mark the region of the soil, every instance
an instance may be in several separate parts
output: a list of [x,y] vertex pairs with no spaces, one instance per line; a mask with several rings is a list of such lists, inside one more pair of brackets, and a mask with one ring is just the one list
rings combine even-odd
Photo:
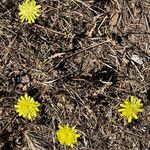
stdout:
[[[137,0],[40,0],[36,2],[41,5],[40,17],[36,19],[35,24],[21,23],[18,13],[18,7],[22,0],[1,0],[0,3],[0,150],[65,150],[69,148],[59,143],[55,134],[59,124],[64,124],[68,123],[71,126],[75,126],[81,136],[73,149],[80,150],[150,150],[150,0],[145,0],[141,1]],[[26,92],[41,104],[39,115],[31,121],[18,116],[14,108],[18,98]],[[142,100],[144,112],[138,114],[138,119],[129,124],[121,118],[117,111],[119,104],[132,95]]]

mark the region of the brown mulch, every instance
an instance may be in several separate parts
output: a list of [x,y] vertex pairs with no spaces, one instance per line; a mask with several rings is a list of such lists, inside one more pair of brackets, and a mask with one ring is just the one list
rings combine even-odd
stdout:
[[[76,125],[78,132],[81,136],[78,140],[78,144],[73,149],[80,150],[150,150],[150,48],[150,0],[145,0],[141,1],[137,0],[40,0],[36,1],[42,6],[40,16],[36,21],[35,24],[21,23],[18,14],[18,6],[23,0],[1,0],[0,3],[0,150],[64,150],[69,148],[59,144],[55,134],[59,124],[69,123],[71,125]],[[37,118],[32,121],[29,121],[17,115],[14,108],[18,98],[26,92],[31,96],[41,103],[40,112]],[[138,119],[129,124],[124,125],[124,121],[117,112],[119,104],[132,95],[142,99],[144,112],[140,114]]]

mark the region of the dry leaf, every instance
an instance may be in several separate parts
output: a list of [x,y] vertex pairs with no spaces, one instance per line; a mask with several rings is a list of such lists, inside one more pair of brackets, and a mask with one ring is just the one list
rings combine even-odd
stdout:
[[113,14],[111,18],[109,23],[111,31],[116,25],[117,25],[119,16],[119,12],[118,14],[117,12]]

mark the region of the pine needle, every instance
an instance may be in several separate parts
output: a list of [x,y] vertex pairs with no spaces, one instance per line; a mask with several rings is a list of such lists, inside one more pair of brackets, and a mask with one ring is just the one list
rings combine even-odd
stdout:
[[24,133],[25,139],[26,140],[29,150],[46,150],[45,147],[48,147],[48,143],[44,137],[39,134],[38,134],[34,132],[27,131]]

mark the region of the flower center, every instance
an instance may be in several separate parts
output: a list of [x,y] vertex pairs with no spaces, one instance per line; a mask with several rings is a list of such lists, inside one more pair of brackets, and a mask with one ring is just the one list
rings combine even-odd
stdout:
[[30,103],[26,103],[24,106],[25,110],[30,110],[32,107]]
[[130,113],[131,112],[133,111],[133,106],[130,105],[128,109]]
[[31,13],[33,10],[33,8],[29,6],[28,8],[27,6],[27,13]]

